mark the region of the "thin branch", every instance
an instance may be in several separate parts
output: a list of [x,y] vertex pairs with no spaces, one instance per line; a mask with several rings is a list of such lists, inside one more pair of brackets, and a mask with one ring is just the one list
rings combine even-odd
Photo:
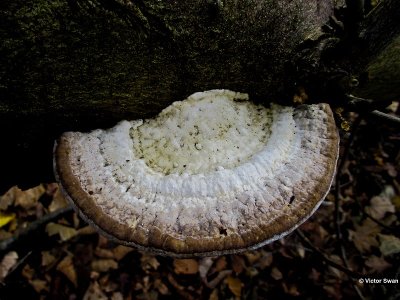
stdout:
[[389,114],[376,110],[375,110],[370,113],[373,115],[382,118],[386,120],[398,123],[400,123],[400,117],[399,117]]
[[323,252],[314,246],[311,242],[304,234],[300,229],[297,229],[296,232],[300,239],[306,246],[310,248],[317,254],[329,265],[343,272],[353,279],[358,279],[362,277],[363,277],[363,275],[357,272],[353,271],[346,267],[333,261],[326,256]]
[[12,248],[19,242],[41,227],[45,225],[50,222],[62,217],[67,214],[73,210],[72,205],[67,207],[63,208],[48,214],[37,220],[31,223],[27,228],[11,237],[0,242],[0,252],[8,251]]

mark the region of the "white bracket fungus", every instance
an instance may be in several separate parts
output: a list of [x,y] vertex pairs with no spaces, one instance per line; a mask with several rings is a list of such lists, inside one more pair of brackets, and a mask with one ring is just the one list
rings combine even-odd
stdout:
[[65,132],[55,144],[55,173],[66,195],[78,209],[83,217],[108,236],[124,244],[172,256],[216,255],[256,248],[278,239],[294,230],[316,210],[328,192],[334,176],[338,154],[339,137],[329,105],[325,104],[302,106],[296,108],[273,105],[269,108],[251,103],[247,95],[226,90],[214,90],[194,94],[184,101],[176,102],[162,111],[156,118],[151,120],[123,121],[110,130],[96,130],[89,133]]

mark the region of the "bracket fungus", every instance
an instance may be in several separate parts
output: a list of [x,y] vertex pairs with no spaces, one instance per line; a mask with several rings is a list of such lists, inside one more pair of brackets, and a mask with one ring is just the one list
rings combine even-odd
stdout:
[[339,139],[332,113],[328,104],[303,105],[296,108],[273,105],[269,108],[248,101],[248,95],[225,90],[213,90],[194,94],[183,101],[175,102],[160,113],[156,118],[147,120],[123,121],[109,130],[95,130],[89,133],[66,132],[56,141],[54,155],[56,177],[64,192],[85,219],[110,238],[123,244],[177,257],[217,255],[257,248],[280,238],[294,230],[316,210],[330,189],[336,167]]

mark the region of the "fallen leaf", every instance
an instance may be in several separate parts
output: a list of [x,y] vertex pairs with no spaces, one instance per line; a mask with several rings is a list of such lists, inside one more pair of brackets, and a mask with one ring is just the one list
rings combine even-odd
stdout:
[[21,273],[23,277],[27,279],[27,280],[31,280],[33,277],[35,273],[35,270],[34,269],[30,267],[31,266],[27,264],[27,265],[24,266]]
[[169,293],[168,287],[160,280],[162,279],[156,279],[154,282],[154,287],[158,290],[160,294],[164,295],[168,295]]
[[111,297],[111,300],[123,300],[124,298],[122,293],[120,292],[114,292]]
[[95,228],[89,225],[86,226],[77,230],[77,233],[80,235],[88,235],[97,234],[97,232]]
[[111,269],[116,269],[118,268],[118,264],[115,260],[111,259],[100,259],[92,261],[91,266],[94,271],[101,272],[106,272],[110,270]]
[[5,277],[9,274],[9,272],[17,262],[18,258],[18,256],[17,252],[13,251],[11,251],[4,256],[0,264],[0,281],[3,281]]
[[238,255],[233,255],[232,258],[232,265],[233,271],[237,274],[238,274],[242,273],[245,267],[245,262],[243,257]]
[[125,257],[126,255],[134,250],[133,248],[128,247],[121,245],[119,245],[112,250],[114,254],[115,259],[118,261]]
[[209,297],[209,300],[219,300],[218,293],[218,289],[213,289]]
[[98,257],[101,258],[109,258],[113,259],[114,258],[114,254],[112,250],[104,249],[96,247],[94,254]]
[[301,245],[300,245],[296,247],[297,252],[301,258],[304,258],[305,256],[305,250],[303,246]]
[[77,275],[73,262],[72,256],[66,256],[57,266],[57,270],[64,274],[74,285],[76,288],[77,284]]
[[300,291],[299,293],[298,289],[296,285],[289,285],[289,286],[284,282],[282,283],[283,289],[285,293],[290,295],[296,297],[300,296]]
[[141,261],[141,265],[143,270],[148,270],[152,269],[157,270],[157,269],[159,266],[160,265],[157,259],[154,255],[143,253],[143,254],[140,260]]
[[173,263],[174,267],[174,270],[176,274],[196,274],[198,271],[198,263],[196,260],[192,259],[175,259]]
[[378,247],[379,244],[376,238],[381,229],[376,223],[369,219],[365,219],[361,226],[357,224],[354,225],[356,230],[355,231],[349,230],[349,239],[353,242],[355,246],[361,253],[370,252],[372,247]]
[[396,113],[399,109],[399,102],[397,101],[392,101],[392,102],[389,106],[388,105],[386,109],[390,110],[391,112]]
[[52,201],[49,206],[49,211],[52,212],[68,206],[69,205],[68,201],[64,198],[59,188],[58,188],[56,192],[54,194]]
[[391,267],[392,265],[387,262],[384,258],[373,255],[372,255],[365,261],[365,265],[370,268],[371,272],[374,273],[380,273],[387,269]]
[[60,237],[62,241],[66,241],[71,238],[77,235],[77,230],[73,228],[63,225],[51,222],[46,225],[46,232],[47,232],[49,236],[54,236],[52,235],[58,234]]
[[[342,278],[342,274],[341,271],[336,268],[332,266],[328,266],[329,271],[338,278]],[[327,257],[332,261],[339,265],[342,264],[342,260],[338,255],[332,254]]]
[[379,248],[381,252],[384,256],[388,256],[393,254],[400,253],[400,239],[392,235],[389,235],[379,234],[380,245]]
[[243,285],[241,281],[237,278],[231,277],[233,276],[228,276],[225,280],[225,281],[227,284],[229,289],[236,297],[240,297],[241,295],[242,287]]
[[256,266],[263,270],[271,265],[273,261],[273,255],[270,253],[265,253],[267,254],[263,255],[261,259],[257,262]]
[[0,228],[6,225],[10,222],[13,221],[16,217],[17,216],[13,213],[4,213],[0,212]]
[[271,273],[271,277],[276,280],[280,280],[284,277],[283,276],[279,269],[275,267],[273,269],[272,267]]
[[250,277],[251,278],[257,276],[259,273],[258,269],[254,267],[250,266],[251,267],[246,268],[246,276]]
[[19,189],[17,186],[13,186],[3,195],[0,198],[0,210],[2,210],[4,211],[15,202],[15,198],[16,194]]
[[93,282],[92,282],[86,291],[84,295],[83,300],[106,300],[108,299],[104,292],[101,289],[97,281]]
[[219,260],[216,261],[215,268],[217,272],[219,272],[225,269],[226,269],[227,265],[226,257],[224,256],[221,257],[217,259]]
[[29,281],[30,284],[34,289],[37,293],[41,293],[43,291],[49,291],[49,283],[47,281],[38,279],[34,279]]
[[33,188],[23,191],[19,189],[17,190],[16,194],[16,198],[14,204],[15,206],[19,206],[27,210],[36,206],[38,200],[45,192],[46,191],[43,185],[40,185]]
[[252,265],[261,258],[261,253],[259,251],[255,251],[249,252],[251,251],[247,251],[243,253],[247,259],[250,265]]
[[388,212],[393,213],[395,212],[395,208],[391,201],[388,197],[378,196],[376,196],[372,198],[370,202],[370,206],[369,206],[365,208],[366,212],[372,216],[374,218],[380,220],[384,218],[384,217]]
[[42,266],[45,267],[46,267],[52,264],[56,259],[49,251],[43,251],[41,252],[42,256]]

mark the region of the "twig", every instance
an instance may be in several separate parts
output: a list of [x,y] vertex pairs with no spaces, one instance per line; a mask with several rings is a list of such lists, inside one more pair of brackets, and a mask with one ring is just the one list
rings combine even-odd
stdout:
[[352,278],[357,279],[358,279],[364,276],[363,275],[335,262],[330,259],[320,250],[314,246],[311,242],[304,234],[300,229],[296,229],[296,233],[304,244],[308,247],[310,248],[323,259],[326,263],[335,268],[343,272]]
[[12,248],[19,242],[23,239],[27,237],[31,233],[37,230],[44,225],[65,215],[73,210],[71,206],[63,208],[46,215],[39,219],[31,223],[27,228],[13,236],[0,242],[0,251],[3,252],[8,251]]
[[380,117],[387,120],[398,123],[400,123],[400,118],[396,116],[385,113],[378,110],[375,110],[370,113],[375,116]]

